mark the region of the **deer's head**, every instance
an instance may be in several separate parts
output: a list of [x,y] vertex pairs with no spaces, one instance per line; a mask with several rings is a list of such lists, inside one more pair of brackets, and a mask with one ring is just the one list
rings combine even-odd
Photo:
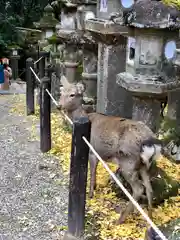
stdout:
[[79,83],[75,84],[69,83],[65,76],[62,76],[61,79],[61,84],[62,86],[60,88],[60,98],[59,102],[60,108],[61,108],[69,112],[74,111],[79,108],[82,104],[83,96],[84,90],[85,92],[85,87],[83,83]]

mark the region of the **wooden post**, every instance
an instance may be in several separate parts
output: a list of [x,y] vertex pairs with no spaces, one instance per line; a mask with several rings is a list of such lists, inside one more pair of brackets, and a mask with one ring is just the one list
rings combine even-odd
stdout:
[[38,68],[39,66],[39,71],[40,79],[44,77],[45,75],[45,57],[43,57],[39,62]]
[[50,117],[51,111],[51,104],[50,97],[46,90],[46,89],[50,91],[48,92],[51,92],[51,84],[50,79],[46,76],[41,80],[40,89],[40,148],[43,153],[46,152],[48,152],[51,148],[51,115]]
[[27,115],[31,115],[35,113],[34,98],[34,91],[35,83],[35,79],[31,70],[30,67],[34,69],[34,63],[32,58],[28,58],[26,61],[26,103]]
[[69,193],[68,218],[68,231],[66,235],[65,233],[64,239],[73,239],[80,238],[84,235],[85,221],[85,210],[86,194],[87,176],[88,166],[89,148],[86,144],[82,138],[84,136],[89,142],[90,138],[91,124],[87,117],[82,117],[78,119],[74,120],[72,140],[71,157],[70,174]]
[[[37,60],[39,60],[40,56],[40,47],[38,43],[37,56]],[[39,71],[39,63],[38,61],[37,65],[38,73]],[[41,58],[40,62],[42,60]]]

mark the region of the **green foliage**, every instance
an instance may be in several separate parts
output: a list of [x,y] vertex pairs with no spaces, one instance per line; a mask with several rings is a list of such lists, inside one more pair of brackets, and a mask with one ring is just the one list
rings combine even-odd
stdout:
[[7,49],[8,45],[17,45],[21,44],[21,40],[22,40],[16,27],[32,27],[34,21],[39,21],[39,20],[42,15],[44,8],[48,3],[48,0],[15,0],[17,1],[11,0],[0,0],[1,9],[0,10],[0,23],[1,21],[0,28],[0,55],[3,55]]
[[57,41],[57,37],[54,33],[52,36],[47,39],[50,45],[51,44],[55,44]]
[[178,125],[177,124],[176,120],[169,119],[168,117],[165,117],[162,122],[161,124],[160,135],[163,140],[164,138],[164,141],[168,143],[169,142],[173,140],[175,143],[176,144],[180,145],[180,137],[179,139],[180,133],[180,128],[176,126]]
[[[33,23],[39,21],[43,13],[44,7],[51,1],[45,0],[0,0],[0,24],[0,56],[4,55],[9,45],[18,45],[22,43],[22,37],[20,36],[16,27],[32,27]],[[177,6],[180,10],[180,0],[163,0],[163,2],[167,4]],[[60,10],[63,4],[63,1],[59,1],[59,5],[55,7],[56,18],[57,17],[59,17],[59,8]]]
[[169,5],[176,6],[180,11],[180,0],[163,0],[164,3]]

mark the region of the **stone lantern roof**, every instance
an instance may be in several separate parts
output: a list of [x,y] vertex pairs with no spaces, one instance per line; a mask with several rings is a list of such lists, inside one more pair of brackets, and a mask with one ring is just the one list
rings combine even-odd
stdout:
[[70,0],[71,3],[74,3],[78,5],[85,4],[97,4],[97,0]]
[[41,18],[39,22],[33,24],[37,27],[35,28],[42,29],[47,29],[51,28],[49,29],[54,28],[55,30],[55,26],[60,22],[54,17],[53,9],[51,5],[49,3],[44,9],[44,13],[42,18]]
[[53,9],[51,5],[49,3],[44,9],[45,14],[46,13],[51,13],[49,14],[53,13]]
[[77,7],[78,5],[85,4],[97,4],[97,0],[60,0],[52,2],[52,5],[56,5],[61,4],[65,5],[67,7]]
[[54,1],[53,0],[52,5],[56,6],[54,5],[60,5],[58,4],[62,5],[65,5],[67,7],[77,7],[77,1],[76,0],[72,1],[74,0],[70,1],[72,0],[56,0],[58,1]]
[[132,6],[130,11],[124,12],[124,18],[125,24],[138,28],[147,28],[164,29],[168,28],[179,29],[180,27],[180,12],[176,7],[172,6],[168,6],[162,3],[163,2],[148,0],[139,0]]

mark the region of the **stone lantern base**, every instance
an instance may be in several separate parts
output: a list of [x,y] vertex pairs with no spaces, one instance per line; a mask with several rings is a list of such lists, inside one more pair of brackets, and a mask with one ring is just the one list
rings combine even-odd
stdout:
[[162,82],[162,78],[160,82],[159,80],[159,76],[150,77],[145,75],[138,75],[134,76],[129,73],[124,72],[117,75],[117,83],[122,87],[131,92],[133,96],[133,107],[132,118],[135,120],[142,121],[148,125],[153,131],[157,131],[159,128],[160,124],[160,120],[161,102],[166,98],[168,85],[167,84]]
[[17,56],[11,56],[10,58],[10,62],[12,70],[12,79],[15,80],[18,78],[18,71],[19,67],[18,66],[18,62],[20,58],[20,55],[15,55]]

